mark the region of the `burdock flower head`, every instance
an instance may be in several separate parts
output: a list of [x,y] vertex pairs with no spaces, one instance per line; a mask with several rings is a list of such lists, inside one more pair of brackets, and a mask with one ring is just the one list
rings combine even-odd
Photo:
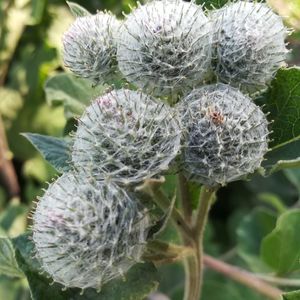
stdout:
[[213,64],[218,79],[224,83],[228,83],[250,94],[265,88],[279,68],[284,65],[287,52],[285,41],[288,31],[283,24],[281,16],[276,15],[265,3],[253,3],[245,1],[241,1],[234,3],[230,3],[224,7],[211,13],[211,18],[214,22],[214,41]]
[[244,95],[238,90],[228,85],[220,84],[203,87],[195,90],[186,97],[183,102],[178,105],[182,113],[182,120],[185,130],[184,135],[184,142],[182,158],[183,168],[191,179],[210,186],[224,185],[229,182],[239,179],[250,173],[254,172],[260,165],[264,156],[268,149],[268,123],[261,109],[252,102],[250,98]]
[[76,168],[89,171],[97,180],[109,179],[115,182],[123,184],[137,183],[160,173],[168,169],[169,165],[177,155],[180,149],[180,138],[181,134],[179,118],[176,111],[167,105],[157,101],[151,97],[138,91],[120,89],[104,95],[93,101],[79,120],[79,125],[74,138],[72,160]]
[[65,66],[77,75],[81,77],[90,79],[95,83],[105,81],[109,81],[116,71],[116,37],[121,23],[110,13],[99,12],[95,15],[90,15],[82,17],[78,17],[63,36],[63,58]]
[[36,250],[36,255],[40,262],[43,269],[56,281],[67,287],[76,287],[84,289],[90,287],[100,290],[103,284],[112,279],[124,274],[131,266],[140,261],[148,233],[150,221],[148,215],[140,205],[136,195],[130,194],[113,184],[105,184],[96,183],[78,175],[70,173],[66,173],[51,185],[38,203],[33,219],[33,239]]
[[161,1],[152,1],[138,8],[128,15],[122,27],[121,33],[118,40],[118,56],[119,67],[121,71],[129,81],[144,89],[156,95],[167,95],[190,88],[204,81],[209,72],[211,54],[211,25],[207,18],[203,12],[201,7],[192,2],[188,3],[181,0],[163,0]]

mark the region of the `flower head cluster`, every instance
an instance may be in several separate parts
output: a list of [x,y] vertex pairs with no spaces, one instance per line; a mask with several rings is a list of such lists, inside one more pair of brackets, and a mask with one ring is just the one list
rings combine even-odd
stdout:
[[78,128],[74,138],[74,142],[72,154],[72,161],[77,168],[86,169],[98,180],[103,180],[108,179],[123,184],[136,183],[153,176],[168,168],[170,163],[176,156],[180,148],[180,130],[179,119],[175,110],[168,106],[158,102],[154,99],[140,92],[123,89],[113,91],[98,98],[87,108],[84,114],[80,119]]
[[273,77],[276,72],[284,63],[287,53],[285,41],[288,31],[283,24],[281,17],[277,16],[265,3],[254,3],[247,1],[241,1],[230,3],[206,16],[201,7],[192,1],[189,3],[182,0],[153,0],[144,5],[140,5],[127,16],[123,22],[117,20],[112,14],[100,12],[94,15],[77,18],[63,37],[64,51],[64,61],[66,66],[77,75],[91,79],[95,82],[110,81],[118,68],[128,81],[156,96],[164,96],[186,92],[212,79],[212,69],[219,81],[232,85],[247,93],[252,93],[263,90]]
[[36,254],[46,272],[56,281],[67,287],[78,287],[83,289],[90,287],[100,290],[104,283],[125,273],[130,267],[141,259],[150,224],[148,217],[134,195],[127,192],[112,183],[104,184],[93,182],[72,173],[66,173],[51,185],[37,205],[33,220],[33,239],[36,249]]
[[[223,185],[252,173],[259,167],[268,148],[268,123],[261,109],[237,88],[248,93],[265,88],[285,58],[286,50],[284,41],[287,31],[280,18],[264,4],[241,1],[229,4],[207,16],[193,1],[189,3],[182,0],[153,0],[144,5],[140,5],[120,23],[112,15],[105,13],[78,18],[64,36],[64,61],[71,71],[82,77],[91,79],[95,82],[106,81],[115,73],[117,66],[129,82],[139,87],[141,91],[125,89],[113,90],[93,100],[78,120],[78,126],[73,138],[71,158],[74,170],[65,174],[50,186],[38,204],[34,217],[34,231],[33,238],[42,267],[57,281],[68,287],[93,287],[99,289],[106,282],[126,272],[135,262],[140,261],[150,228],[150,214],[142,206],[136,193],[132,193],[136,184],[159,175],[168,169],[177,156],[181,154],[180,165],[189,178],[211,187]],[[174,108],[166,103],[174,93],[179,98],[184,94],[183,98]],[[217,83],[202,86],[208,79]],[[162,96],[159,101],[151,96]]]
[[191,178],[209,186],[224,185],[229,182],[236,180],[254,171],[259,167],[264,155],[267,151],[268,147],[268,123],[261,109],[252,102],[250,98],[242,94],[239,90],[224,84],[216,84],[203,87],[195,90],[191,93],[179,104],[182,115],[182,120],[186,131],[184,135],[183,160],[183,168],[188,173]]
[[74,73],[79,76],[90,79],[96,83],[102,81],[109,81],[109,78],[113,76],[116,71],[116,36],[120,26],[120,22],[112,14],[100,12],[95,15],[90,15],[77,18],[64,35],[63,40],[63,57],[65,65]]
[[129,81],[146,90],[156,95],[168,95],[180,91],[185,87],[191,88],[202,82],[209,73],[210,65],[211,41],[211,24],[203,12],[201,7],[192,2],[188,3],[181,0],[164,0],[160,1],[152,1],[143,6],[140,6],[127,17],[122,27],[121,33],[118,40],[118,57],[119,67],[121,71]]
[[264,3],[241,2],[231,3],[222,8],[211,13],[211,17],[214,21],[214,41],[213,64],[214,69],[219,80],[223,82],[228,83],[250,94],[257,91],[264,89],[273,77],[276,71],[283,65],[286,58],[287,51],[284,40],[288,32],[284,26],[281,18],[277,15]]

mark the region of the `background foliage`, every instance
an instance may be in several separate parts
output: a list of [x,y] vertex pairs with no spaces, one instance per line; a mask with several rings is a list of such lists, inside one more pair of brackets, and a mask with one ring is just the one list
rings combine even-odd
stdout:
[[[29,256],[31,246],[25,236],[18,236],[25,232],[31,221],[27,217],[37,196],[43,194],[42,189],[58,172],[66,169],[68,141],[67,135],[75,126],[74,116],[80,114],[85,104],[96,95],[104,91],[106,87],[101,86],[91,90],[89,83],[65,72],[61,58],[61,36],[73,19],[66,2],[59,0],[0,0],[0,176],[1,180],[0,195],[0,299],[30,299],[30,288],[33,299],[63,299],[67,298],[82,299],[77,290],[62,291],[55,286],[48,286],[49,280],[39,274],[37,264]],[[257,100],[258,104],[266,103],[265,110],[271,112],[270,119],[274,120],[272,149],[264,163],[265,170],[255,175],[251,181],[235,182],[219,191],[218,200],[212,209],[210,222],[206,232],[205,249],[207,253],[257,273],[275,273],[283,277],[298,279],[294,287],[285,287],[285,291],[300,288],[300,151],[300,69],[296,67],[279,71],[269,91]],[[97,296],[92,290],[86,293],[83,299],[121,299],[118,293],[125,295],[128,288],[136,293],[134,299],[139,299],[155,288],[160,280],[159,290],[173,299],[181,299],[184,280],[182,265],[178,264],[160,267],[158,276],[152,265],[141,265],[129,276],[134,284],[129,286],[121,282],[114,283],[114,289],[106,288]],[[251,291],[207,269],[204,290],[204,300],[258,300],[263,298]],[[269,0],[278,12],[286,17],[286,23],[296,29],[289,39],[292,50],[289,59],[289,66],[300,64],[300,2],[296,0]],[[120,16],[122,11],[130,11],[128,5],[135,5],[134,0],[77,1],[90,11],[108,9]],[[159,238],[172,242],[180,242],[170,226]],[[165,188],[167,193],[171,193],[176,182],[174,176],[168,176]],[[206,1],[206,6],[221,6],[226,1],[220,0]],[[286,294],[286,299],[293,300],[300,298],[298,293]],[[199,187],[189,186],[197,202]],[[32,132],[36,134],[27,136],[31,143],[19,133]],[[34,146],[38,148],[52,166],[37,151]],[[37,134],[57,137],[53,138],[47,137],[40,138]],[[53,149],[53,156],[49,155],[49,146]]]

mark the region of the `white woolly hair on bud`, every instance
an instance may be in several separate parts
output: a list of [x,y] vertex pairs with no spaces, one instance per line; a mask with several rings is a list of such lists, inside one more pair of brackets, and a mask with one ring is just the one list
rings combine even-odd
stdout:
[[204,81],[210,72],[211,46],[212,41],[211,28],[211,24],[203,12],[201,7],[192,2],[188,3],[181,0],[168,0],[156,1],[158,0],[149,2],[143,6],[139,5],[138,8],[128,15],[120,31],[117,55],[120,70],[129,81],[155,95],[168,95],[186,90]]
[[89,171],[97,180],[111,180],[120,184],[134,184],[158,174],[168,169],[170,163],[177,155],[180,149],[181,130],[179,118],[176,110],[160,102],[141,92],[124,89],[120,89],[101,96],[90,105],[80,119],[77,131],[74,137],[72,155],[72,160],[76,168]]
[[285,44],[285,39],[288,33],[287,28],[283,25],[282,18],[276,14],[266,4],[262,3],[239,1],[234,3],[230,3],[218,10],[212,12],[210,16],[214,23],[214,39],[213,62],[213,67],[217,76],[220,81],[239,88],[244,92],[251,94],[265,89],[267,85],[280,67],[285,65],[285,61],[288,51]]
[[33,218],[33,240],[35,245],[36,255],[42,267],[55,281],[67,287],[76,287],[84,289],[89,287],[100,290],[103,284],[113,279],[124,275],[129,268],[141,260],[150,226],[150,219],[146,210],[142,207],[135,195],[129,193],[112,183],[108,184],[94,183],[75,173],[66,173],[50,185],[48,189],[38,203]]
[[71,25],[69,29],[63,34],[63,58],[65,66],[78,76],[92,80],[95,84],[101,82],[109,82],[116,72],[117,67],[116,56],[116,37],[121,23],[112,14],[105,12],[99,12],[95,15],[91,15],[77,18]]
[[203,87],[193,91],[180,103],[178,107],[182,114],[182,121],[184,141],[182,159],[182,167],[191,179],[212,187],[220,185],[224,185],[229,182],[240,179],[253,172],[259,167],[265,154],[268,150],[268,139],[269,133],[267,120],[264,114],[258,106],[253,103],[249,97],[244,95],[237,89],[225,84],[217,84]]

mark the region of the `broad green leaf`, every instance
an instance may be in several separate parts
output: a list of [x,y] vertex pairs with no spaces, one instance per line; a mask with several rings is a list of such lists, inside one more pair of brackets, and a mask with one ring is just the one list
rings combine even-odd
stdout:
[[81,17],[91,15],[87,10],[78,4],[73,2],[67,1],[67,3],[71,11],[71,12],[74,16],[75,17]]
[[154,266],[150,263],[138,264],[131,268],[124,278],[117,279],[110,282],[103,286],[100,293],[98,293],[93,289],[86,289],[83,296],[80,295],[81,291],[82,290],[75,288],[68,289],[64,292],[61,285],[57,283],[50,285],[51,281],[44,275],[40,275],[40,267],[38,262],[32,258],[33,249],[33,245],[29,238],[31,234],[25,234],[13,240],[16,250],[16,258],[20,268],[21,268],[27,277],[31,292],[32,300],[48,299],[63,300],[69,299],[78,300],[86,299],[85,300],[111,299],[126,300],[142,300],[149,294],[156,289],[158,285],[157,276],[157,272]]
[[263,260],[279,274],[285,274],[300,269],[300,234],[299,236],[300,228],[300,210],[297,209],[288,211],[280,216],[277,221],[275,229],[263,239],[262,243],[261,252],[261,256]]
[[20,277],[24,276],[24,275],[21,270],[20,270],[16,261],[14,248],[9,238],[0,238],[0,274],[1,274],[12,277]]
[[69,161],[70,159],[70,145],[68,140],[61,138],[59,138],[37,134],[29,133],[24,133],[23,136],[27,138],[36,148],[36,149],[40,151],[44,158],[54,167],[60,172],[68,171],[70,167]]
[[276,217],[272,211],[263,208],[259,208],[254,210],[248,215],[243,219],[241,223],[237,229],[237,251],[239,255],[248,265],[254,272],[260,272],[269,271],[269,268],[265,264],[260,258],[260,248],[262,239],[273,230],[276,224]]
[[52,77],[48,79],[45,85],[46,98],[49,104],[56,103],[63,103],[65,107],[65,114],[67,118],[71,118],[82,114],[86,105],[103,93],[106,87],[102,86],[92,87],[92,83],[87,80],[80,78],[78,78],[70,74],[65,73],[61,73]]
[[292,291],[294,292],[290,292],[283,294],[283,300],[300,300],[300,291]]
[[[300,121],[299,117],[300,111],[300,68],[296,67],[286,68],[280,69],[277,73],[276,78],[272,81],[271,86],[267,92],[259,99],[259,103],[266,105],[264,109],[266,112],[270,112],[270,119],[275,121],[272,125],[273,134],[272,135],[273,141],[271,144],[272,149],[275,149],[297,140],[300,138]],[[281,159],[285,159],[283,156]]]

